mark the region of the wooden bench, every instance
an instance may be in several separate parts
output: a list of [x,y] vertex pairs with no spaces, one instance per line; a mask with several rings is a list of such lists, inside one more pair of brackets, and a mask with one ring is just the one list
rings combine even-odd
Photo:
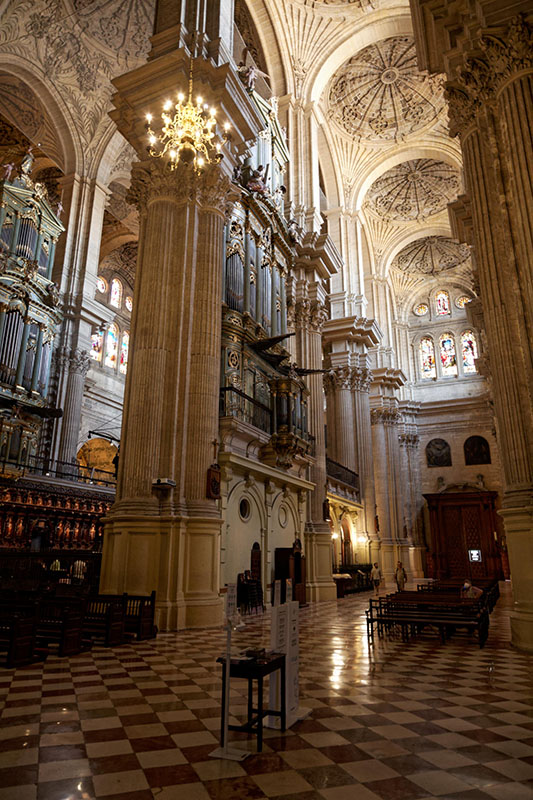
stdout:
[[471,632],[476,632],[478,636],[479,646],[483,647],[488,636],[489,618],[487,609],[474,601],[463,601],[453,602],[439,601],[426,605],[403,601],[402,593],[385,598],[371,599],[369,608],[366,612],[367,634],[370,644],[374,644],[374,625],[379,637],[399,627],[403,641],[407,641],[410,634],[419,633],[427,627],[437,627],[442,643],[458,628],[464,628]]
[[124,604],[124,633],[133,635],[139,640],[144,640],[154,638],[157,634],[157,628],[154,623],[155,617],[155,612],[156,592],[154,590],[149,596],[141,595],[134,595],[126,593],[122,595],[99,595],[99,598],[113,600]]
[[83,619],[84,607],[81,601],[71,598],[66,602],[58,598],[43,598],[39,604],[37,635],[39,644],[48,647],[52,644],[58,646],[58,656],[64,657],[78,654],[89,646],[89,642],[83,640]]
[[[456,594],[460,596],[464,581],[460,579],[445,579],[417,585],[417,590],[423,592],[433,592],[451,594]],[[478,588],[482,589],[488,606],[489,613],[491,613],[500,596],[499,583],[496,579],[480,579],[473,582]]]
[[15,668],[32,663],[45,657],[46,653],[38,649],[36,636],[37,626],[37,607],[17,613],[3,606],[0,610],[0,652],[5,652],[5,667],[9,669]]
[[124,595],[116,596],[97,595],[87,599],[83,623],[83,629],[84,633],[103,642],[104,646],[116,646],[123,643],[126,607]]

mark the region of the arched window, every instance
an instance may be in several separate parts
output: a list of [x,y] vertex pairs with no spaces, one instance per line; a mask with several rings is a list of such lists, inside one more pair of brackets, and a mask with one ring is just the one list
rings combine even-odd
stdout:
[[464,447],[465,465],[472,465],[491,464],[491,459],[490,448],[489,444],[485,438],[480,436],[472,436],[465,440]]
[[422,378],[427,379],[432,379],[436,378],[435,350],[432,337],[426,336],[420,340],[419,348],[421,372]]
[[103,335],[102,331],[99,331],[91,336],[91,358],[101,363],[102,358],[103,342]]
[[453,376],[457,375],[457,362],[454,336],[450,333],[445,333],[441,335],[439,342],[440,348],[441,371],[443,376]]
[[117,364],[118,336],[118,327],[113,323],[108,330],[106,342],[105,361],[105,366],[115,369]]
[[127,373],[128,360],[129,350],[129,332],[125,331],[123,334],[122,339],[120,355],[120,365],[119,367],[120,373],[125,374]]
[[126,308],[130,313],[132,312],[133,304],[133,300],[131,296],[126,296],[125,301]]
[[428,467],[445,467],[452,466],[451,452],[449,444],[444,439],[436,438],[427,443],[426,450],[426,459]]
[[436,293],[435,297],[436,315],[448,315],[450,312],[450,301],[449,294],[446,290],[442,290]]
[[108,289],[108,285],[106,280],[100,276],[98,276],[97,279],[97,291],[100,293],[106,293]]
[[110,303],[113,307],[120,308],[122,304],[122,300],[123,288],[121,283],[118,279],[114,278],[111,282]]
[[475,359],[478,357],[476,338],[472,331],[464,331],[461,336],[462,357],[463,371],[465,373],[476,373]]

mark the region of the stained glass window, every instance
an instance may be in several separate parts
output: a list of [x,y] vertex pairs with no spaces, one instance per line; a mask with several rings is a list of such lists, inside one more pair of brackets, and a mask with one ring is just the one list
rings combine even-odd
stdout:
[[99,331],[91,336],[91,356],[95,361],[101,362],[102,358],[103,342],[103,333]]
[[102,277],[98,277],[97,280],[97,291],[101,293],[106,293],[108,288],[107,282]]
[[414,308],[414,314],[418,316],[423,316],[427,314],[429,310],[428,306],[424,303],[421,303]]
[[465,305],[471,302],[471,298],[468,297],[463,295],[463,296],[458,297],[455,301],[455,303],[458,308],[464,308]]
[[465,373],[474,373],[477,371],[475,365],[475,360],[477,357],[477,344],[475,336],[472,331],[464,331],[461,336],[462,357],[463,371]]
[[109,328],[106,341],[105,366],[116,368],[117,361],[118,339],[118,327],[113,323]]
[[120,308],[122,303],[122,285],[120,281],[116,278],[112,280],[111,285],[110,304],[116,308]]
[[441,370],[443,376],[448,376],[457,375],[457,363],[455,346],[455,342],[452,333],[443,333],[440,338],[440,348]]
[[125,300],[126,309],[130,312],[132,311],[133,303],[132,297],[131,296],[127,296]]
[[450,303],[449,294],[446,290],[442,290],[437,292],[435,298],[436,311],[437,315],[446,315],[450,313]]
[[436,377],[436,369],[434,344],[432,338],[428,336],[422,338],[419,345],[420,355],[420,360],[422,377],[431,379]]
[[119,369],[121,374],[126,374],[127,370],[128,363],[129,345],[129,332],[125,331],[123,334],[120,355],[120,364]]

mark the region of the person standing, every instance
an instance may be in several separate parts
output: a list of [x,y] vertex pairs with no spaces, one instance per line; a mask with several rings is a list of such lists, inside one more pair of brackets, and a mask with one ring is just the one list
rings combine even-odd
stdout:
[[398,591],[400,592],[404,590],[405,584],[407,580],[407,575],[401,561],[398,561],[396,570],[395,571],[395,579]]
[[373,583],[374,587],[374,594],[377,595],[379,594],[379,589],[380,583],[382,579],[382,574],[377,561],[375,562],[371,571],[371,579]]

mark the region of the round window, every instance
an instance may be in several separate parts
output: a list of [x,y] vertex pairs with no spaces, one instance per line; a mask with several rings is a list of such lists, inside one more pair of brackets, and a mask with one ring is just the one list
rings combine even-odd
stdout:
[[249,501],[245,498],[240,500],[239,509],[239,515],[243,521],[247,521],[249,518],[251,513],[251,509]]

